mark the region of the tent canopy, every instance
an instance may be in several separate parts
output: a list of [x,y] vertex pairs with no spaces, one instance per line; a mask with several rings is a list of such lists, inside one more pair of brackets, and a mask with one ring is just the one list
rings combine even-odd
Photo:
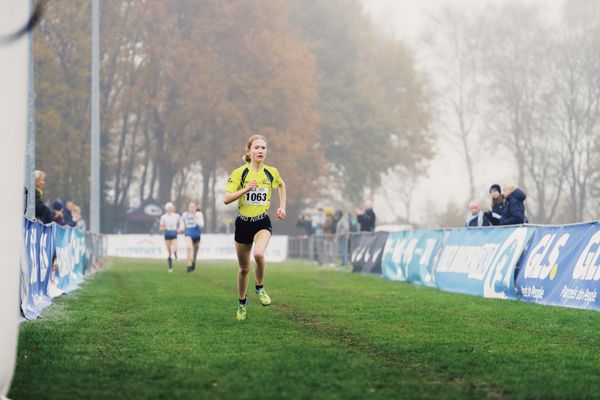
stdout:
[[161,216],[164,212],[161,204],[157,201],[153,199],[147,199],[139,207],[132,209],[128,210],[124,215],[125,219],[131,222],[150,221],[154,221]]

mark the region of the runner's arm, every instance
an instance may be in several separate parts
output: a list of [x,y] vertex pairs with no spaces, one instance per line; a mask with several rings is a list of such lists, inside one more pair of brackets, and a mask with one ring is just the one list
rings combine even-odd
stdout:
[[257,180],[252,180],[254,181],[249,182],[247,186],[246,187],[235,192],[226,192],[224,199],[224,204],[227,205],[234,201],[238,200],[241,197],[253,189],[258,187]]
[[283,220],[286,218],[286,202],[287,198],[286,193],[286,188],[285,184],[282,180],[278,188],[279,203],[279,207],[277,211],[277,217]]

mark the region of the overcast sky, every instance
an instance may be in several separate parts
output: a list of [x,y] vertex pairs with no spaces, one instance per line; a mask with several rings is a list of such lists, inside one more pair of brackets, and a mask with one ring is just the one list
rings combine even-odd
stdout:
[[[436,152],[437,154],[430,167],[428,177],[423,178],[414,192],[412,221],[424,222],[429,214],[442,211],[450,200],[465,206],[466,215],[468,199],[468,179],[461,160],[450,146],[442,140],[438,142]],[[430,17],[446,5],[454,5],[462,7],[482,7],[493,1],[485,0],[361,0],[367,13],[371,16],[378,29],[388,34],[404,40],[411,48],[416,49],[419,38],[429,24]],[[516,171],[511,170],[512,160],[506,155],[494,154],[493,165],[485,160],[489,160],[491,155],[484,155],[479,162],[476,175],[476,184],[481,188],[478,198],[487,202],[487,190],[492,183],[502,184],[516,181]],[[531,4],[538,4],[547,8],[550,15],[558,17],[563,0],[493,0],[494,4],[519,1]],[[374,200],[376,212],[379,210],[380,221],[387,222],[393,217],[389,205],[389,197],[376,196]]]

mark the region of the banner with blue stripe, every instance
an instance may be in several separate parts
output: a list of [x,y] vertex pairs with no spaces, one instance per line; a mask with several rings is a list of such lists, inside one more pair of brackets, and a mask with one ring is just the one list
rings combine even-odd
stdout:
[[597,296],[600,291],[600,225],[596,223],[568,226],[544,227],[537,228],[525,257],[517,278],[517,287],[521,301],[585,309],[600,309],[600,303]]
[[534,228],[528,227],[497,227],[495,228],[477,228],[459,229],[447,231],[440,255],[435,266],[435,283],[437,288],[446,291],[494,298],[515,299],[516,295],[514,280],[515,268],[533,233]]
[[77,289],[79,284],[83,281],[83,276],[80,272],[81,254],[79,242],[76,237],[75,229],[54,225],[54,238],[58,269],[58,288],[68,293]]
[[431,287],[435,286],[433,278],[433,264],[435,257],[440,250],[444,234],[442,230],[424,230],[422,231],[409,231],[390,233],[384,252],[384,263],[382,266],[382,274],[385,279],[407,281],[416,284],[426,285]]
[[27,319],[33,319],[38,317],[43,309],[51,304],[51,300],[48,296],[47,291],[48,282],[50,275],[52,259],[53,242],[52,226],[47,226],[37,222],[33,222],[25,219],[24,226],[25,243],[28,273],[26,301],[22,301],[22,308],[24,315]]
[[382,277],[385,279],[399,281],[406,281],[406,277],[404,269],[400,265],[405,241],[408,231],[403,231],[399,232],[393,232],[389,233],[384,248],[382,259]]

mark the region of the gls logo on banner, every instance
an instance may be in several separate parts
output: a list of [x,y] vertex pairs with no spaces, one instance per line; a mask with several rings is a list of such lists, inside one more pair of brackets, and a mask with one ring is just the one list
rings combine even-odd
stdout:
[[509,297],[507,293],[509,293],[512,286],[514,267],[522,253],[528,238],[528,228],[523,227],[515,229],[498,250],[489,269],[485,278],[483,290],[484,292],[484,297],[505,299]]
[[598,263],[600,256],[600,231],[597,231],[591,238],[579,257],[573,269],[573,279],[584,280],[592,280],[596,281],[600,279],[600,269]]
[[531,250],[527,263],[524,268],[524,277],[527,278],[544,280],[548,278],[553,281],[559,268],[557,262],[560,256],[560,249],[565,246],[571,234],[565,233],[560,236],[557,241],[558,234],[547,234],[543,236],[535,246]]

